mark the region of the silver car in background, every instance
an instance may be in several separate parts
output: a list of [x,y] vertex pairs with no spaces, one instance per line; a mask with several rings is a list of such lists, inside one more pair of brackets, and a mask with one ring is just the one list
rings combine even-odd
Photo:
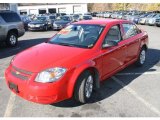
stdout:
[[19,37],[23,36],[25,32],[24,25],[19,15],[15,12],[10,11],[6,10],[4,10],[2,11],[1,9],[0,14],[0,42],[5,42],[7,46],[13,47],[17,45],[18,41],[18,37]]

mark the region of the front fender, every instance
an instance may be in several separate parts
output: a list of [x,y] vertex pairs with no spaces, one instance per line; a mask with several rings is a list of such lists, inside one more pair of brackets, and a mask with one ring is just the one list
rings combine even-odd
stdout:
[[83,71],[90,67],[95,67],[95,62],[93,61],[86,61],[85,63],[78,65],[73,69],[75,69],[70,79],[68,84],[67,93],[69,98],[72,97],[74,90],[75,85],[78,78]]

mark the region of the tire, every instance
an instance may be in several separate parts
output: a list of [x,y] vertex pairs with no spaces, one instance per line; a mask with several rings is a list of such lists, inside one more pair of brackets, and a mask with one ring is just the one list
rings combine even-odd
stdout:
[[[74,93],[74,97],[77,102],[83,103],[87,103],[90,99],[91,98],[94,86],[94,82],[93,84],[94,81],[93,76],[90,71],[86,71],[82,73],[79,77],[76,84]],[[87,91],[91,93],[90,94],[88,93],[87,95]]]
[[9,32],[7,36],[6,42],[7,46],[12,47],[13,47],[17,46],[18,42],[18,39],[17,34],[16,34],[13,32]]
[[155,25],[158,27],[160,27],[160,24]]
[[144,65],[146,60],[146,50],[143,46],[142,48],[139,55],[137,62],[136,60],[136,65],[140,67]]

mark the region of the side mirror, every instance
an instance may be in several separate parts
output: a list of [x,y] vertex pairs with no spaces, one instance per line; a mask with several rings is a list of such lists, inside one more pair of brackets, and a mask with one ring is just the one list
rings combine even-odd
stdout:
[[102,45],[102,48],[106,48],[116,46],[118,45],[118,43],[114,41],[108,41],[107,43]]

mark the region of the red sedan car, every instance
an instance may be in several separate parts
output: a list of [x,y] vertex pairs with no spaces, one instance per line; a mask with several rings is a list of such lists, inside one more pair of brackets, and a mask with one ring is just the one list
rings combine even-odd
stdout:
[[145,62],[146,58],[146,54],[148,42],[148,37],[147,33],[138,28],[134,23],[128,21],[122,20],[106,20],[94,20],[80,21],[72,24],[68,26],[59,32],[50,39],[45,43],[40,44],[30,48],[16,55],[12,60],[8,68],[6,69],[5,74],[6,82],[9,88],[16,94],[27,100],[39,103],[46,104],[56,103],[57,102],[74,97],[78,101],[82,103],[86,103],[90,99],[94,89],[100,88],[100,81],[105,80],[126,67],[131,64],[135,63],[139,66],[142,66]]

